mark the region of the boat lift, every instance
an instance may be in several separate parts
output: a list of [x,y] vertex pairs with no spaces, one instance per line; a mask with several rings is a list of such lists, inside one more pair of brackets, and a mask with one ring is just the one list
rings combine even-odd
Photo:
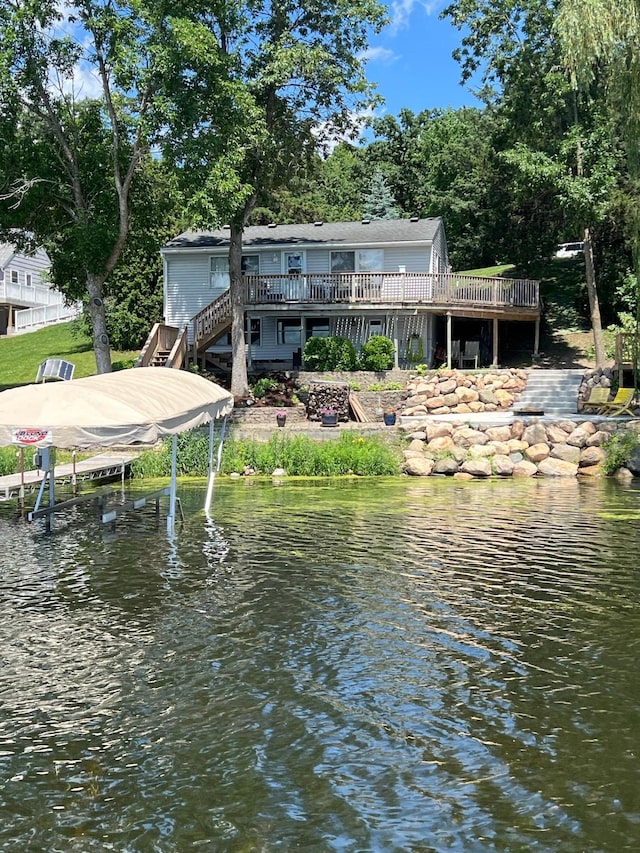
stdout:
[[[220,466],[227,416],[233,407],[233,395],[214,383],[187,371],[136,368],[111,374],[105,374],[62,383],[25,386],[0,393],[0,445],[9,444],[35,449],[40,469],[44,472],[34,510],[29,515],[29,521],[44,517],[50,530],[53,514],[83,501],[95,499],[93,495],[77,497],[55,504],[55,469],[56,447],[67,448],[132,444],[137,442],[152,443],[165,436],[172,436],[170,486],[114,507],[101,506],[102,523],[112,522],[123,512],[141,507],[153,499],[157,505],[161,497],[170,497],[166,528],[171,534],[175,527],[176,509],[181,509],[177,495],[177,435],[209,423],[209,465],[205,512],[209,512],[215,475]],[[216,466],[214,464],[215,422],[218,418],[222,421]],[[42,506],[48,488],[49,506]],[[36,421],[30,415],[34,410],[40,414]]]

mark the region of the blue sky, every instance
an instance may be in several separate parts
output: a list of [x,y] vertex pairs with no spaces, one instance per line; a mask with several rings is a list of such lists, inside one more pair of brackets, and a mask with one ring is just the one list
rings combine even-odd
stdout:
[[397,115],[402,107],[407,107],[415,113],[429,109],[481,105],[469,88],[460,86],[460,67],[451,56],[453,49],[460,45],[462,34],[447,21],[440,20],[439,16],[446,3],[442,0],[397,0],[388,4],[391,23],[378,35],[372,37],[367,57],[367,75],[369,80],[378,84],[378,91],[385,99],[385,104],[379,112]]

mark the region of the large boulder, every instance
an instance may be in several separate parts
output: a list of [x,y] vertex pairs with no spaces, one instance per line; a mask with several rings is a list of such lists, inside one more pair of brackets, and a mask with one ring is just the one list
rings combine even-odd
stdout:
[[431,473],[435,474],[452,475],[458,472],[459,468],[459,464],[453,456],[447,456],[436,460]]
[[461,472],[470,474],[474,477],[489,477],[492,473],[491,462],[486,458],[474,458],[465,460],[460,467]]
[[548,457],[550,453],[550,449],[549,445],[543,442],[541,442],[530,446],[525,449],[524,454],[530,461],[537,464]]
[[577,464],[580,458],[580,448],[564,443],[559,443],[552,446],[550,456],[556,458],[569,462],[573,464]]
[[432,472],[434,464],[434,461],[425,456],[415,455],[405,459],[402,469],[404,473],[410,476],[430,476]]
[[541,461],[538,465],[538,469],[540,473],[546,476],[557,477],[575,477],[578,471],[578,465],[559,459],[549,457]]
[[501,454],[496,454],[492,460],[492,467],[495,474],[499,476],[512,476],[514,468],[514,463],[508,456]]
[[538,473],[538,469],[535,464],[525,459],[520,462],[515,462],[512,474],[515,477],[533,477]]

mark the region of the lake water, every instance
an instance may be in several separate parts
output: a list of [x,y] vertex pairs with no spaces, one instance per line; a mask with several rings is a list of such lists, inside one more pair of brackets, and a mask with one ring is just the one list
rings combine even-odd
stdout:
[[15,507],[0,506],[0,850],[22,853],[237,851],[563,851],[635,851],[640,849],[640,572],[640,488],[615,483],[542,480],[462,483],[431,478],[423,480],[242,482],[217,484],[211,519],[202,514],[205,485],[180,485],[187,520],[172,541],[151,509],[123,517],[114,528],[102,528],[85,508],[59,517],[54,535],[14,519]]

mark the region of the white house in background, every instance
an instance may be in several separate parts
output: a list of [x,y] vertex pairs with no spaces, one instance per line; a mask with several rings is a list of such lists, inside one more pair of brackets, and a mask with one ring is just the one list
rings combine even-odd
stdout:
[[[442,347],[453,364],[466,339],[485,345],[484,361],[498,363],[498,321],[530,320],[535,351],[540,314],[538,282],[459,275],[450,272],[444,226],[441,218],[254,226],[244,229],[242,265],[245,281],[245,307],[248,367],[298,367],[305,342],[312,336],[340,336],[348,338],[358,348],[373,335],[385,335],[395,342],[397,363],[402,367],[418,361],[430,363],[436,347]],[[164,266],[164,323],[176,329],[186,329],[194,358],[220,366],[230,357],[229,228],[208,232],[186,232],[173,239],[161,250]]]
[[62,293],[54,290],[45,279],[50,266],[49,258],[42,249],[37,249],[33,254],[27,255],[19,253],[11,243],[0,243],[0,335],[19,333],[32,330],[47,325],[70,319],[77,314],[77,308],[65,306]]

